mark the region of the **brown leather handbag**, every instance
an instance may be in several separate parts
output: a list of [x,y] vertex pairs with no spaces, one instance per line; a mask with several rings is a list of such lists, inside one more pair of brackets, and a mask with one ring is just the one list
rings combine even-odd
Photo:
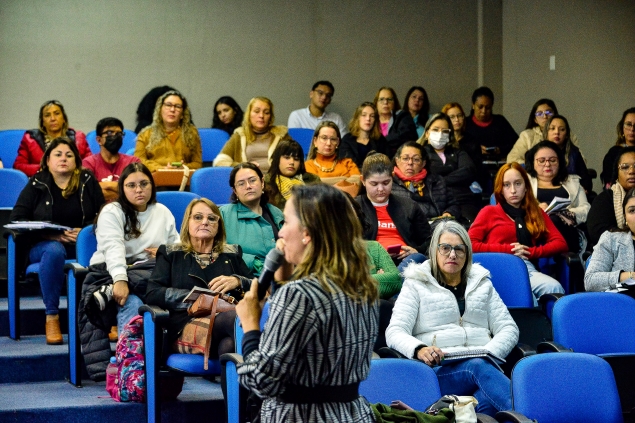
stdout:
[[[234,297],[220,293],[212,294],[200,294],[196,300],[188,307],[188,315],[196,318],[193,321],[187,324],[181,334],[177,341],[177,345],[181,350],[185,345],[190,352],[202,350],[204,353],[204,370],[208,369],[209,352],[215,318],[217,314],[235,309],[237,301]],[[204,338],[197,336],[201,323],[199,318],[205,318],[209,318],[207,332]]]

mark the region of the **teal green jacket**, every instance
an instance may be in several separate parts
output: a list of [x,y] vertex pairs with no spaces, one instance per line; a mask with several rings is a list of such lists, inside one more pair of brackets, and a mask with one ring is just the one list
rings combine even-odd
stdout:
[[[255,213],[241,203],[223,205],[220,209],[225,227],[226,235],[226,242],[229,244],[237,244],[241,246],[243,251],[243,259],[247,266],[257,277],[261,272],[266,254],[275,246],[276,241],[272,227],[262,216]],[[280,229],[284,220],[282,211],[271,204],[267,204],[266,206],[270,212],[276,225]]]

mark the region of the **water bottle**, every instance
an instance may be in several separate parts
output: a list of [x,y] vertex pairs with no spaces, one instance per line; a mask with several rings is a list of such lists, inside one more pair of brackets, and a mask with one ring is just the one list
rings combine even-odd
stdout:
[[106,372],[106,389],[114,399],[117,389],[116,385],[117,383],[118,368],[116,358],[115,356],[114,356],[110,358],[110,362],[107,367]]

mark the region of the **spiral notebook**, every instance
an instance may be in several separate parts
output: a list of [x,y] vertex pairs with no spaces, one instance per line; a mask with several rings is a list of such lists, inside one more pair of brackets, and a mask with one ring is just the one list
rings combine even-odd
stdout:
[[493,354],[489,351],[485,349],[472,349],[468,350],[448,353],[444,353],[444,357],[440,365],[449,364],[459,361],[474,358],[483,358],[487,359],[493,363],[496,367],[502,370],[499,366],[507,361]]

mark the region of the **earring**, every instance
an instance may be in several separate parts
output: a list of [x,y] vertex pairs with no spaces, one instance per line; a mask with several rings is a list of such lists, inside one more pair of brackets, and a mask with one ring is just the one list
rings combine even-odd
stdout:
[[307,243],[307,242],[306,238],[304,238],[303,237],[302,242],[305,246]]

